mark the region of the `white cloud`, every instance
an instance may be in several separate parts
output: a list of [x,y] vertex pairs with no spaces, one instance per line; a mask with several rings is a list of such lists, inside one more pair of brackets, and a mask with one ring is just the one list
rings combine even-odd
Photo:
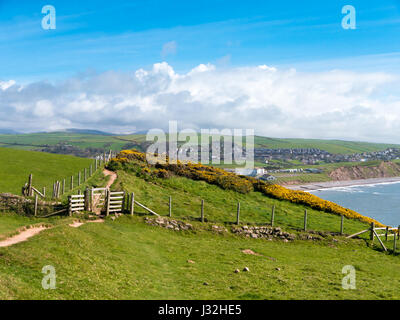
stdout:
[[0,82],[0,114],[2,126],[21,131],[34,131],[72,127],[98,129],[116,132],[129,132],[154,128],[168,128],[168,120],[178,120],[181,128],[254,128],[257,134],[279,137],[334,138],[361,140],[396,142],[400,132],[400,96],[397,90],[400,81],[397,75],[385,73],[366,73],[335,70],[328,72],[297,72],[293,69],[281,70],[266,65],[250,67],[230,68],[221,70],[210,64],[202,64],[185,73],[178,73],[165,62],[153,64],[151,69],[124,73],[111,71],[100,74],[71,78],[56,84],[37,82],[22,86],[11,81]]
[[5,90],[12,86],[16,83],[14,80],[11,80],[7,81],[0,81],[0,88],[1,90]]
[[172,54],[176,54],[177,49],[177,45],[176,41],[172,41],[165,43],[162,48],[161,55],[163,58],[167,56],[168,55]]

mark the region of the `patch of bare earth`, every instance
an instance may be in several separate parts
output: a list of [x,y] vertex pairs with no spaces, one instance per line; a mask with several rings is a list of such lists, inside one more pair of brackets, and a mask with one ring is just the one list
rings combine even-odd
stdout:
[[105,221],[102,219],[98,219],[94,220],[91,220],[85,221],[85,223],[79,221],[75,221],[72,223],[68,225],[71,227],[77,228],[85,224],[86,223],[102,223]]
[[242,250],[242,253],[247,254],[260,256],[260,254],[256,253],[250,249],[249,249]]

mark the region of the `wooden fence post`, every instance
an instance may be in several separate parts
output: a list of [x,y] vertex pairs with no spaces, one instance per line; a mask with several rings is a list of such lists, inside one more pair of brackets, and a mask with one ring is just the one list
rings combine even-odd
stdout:
[[271,219],[271,225],[273,228],[274,224],[275,212],[275,203],[272,208]]
[[86,182],[87,178],[87,170],[88,169],[84,168],[84,182]]
[[135,205],[134,200],[135,202],[134,198],[134,194],[132,191],[131,196],[130,210],[130,214],[133,215],[134,213],[134,203]]
[[343,235],[344,231],[344,215],[341,215],[341,221],[340,234]]
[[60,197],[61,185],[60,181],[57,181],[57,199]]
[[85,211],[90,211],[90,192],[88,187],[86,187],[84,194]]
[[236,224],[239,225],[240,221],[240,202],[238,202],[237,207],[237,215]]
[[72,197],[70,196],[68,196],[68,212],[69,216],[72,216]]
[[95,169],[97,172],[98,166],[98,160],[96,157],[95,162]]
[[371,224],[370,239],[371,240],[373,241],[374,239],[374,232],[375,224],[373,221]]
[[64,195],[65,191],[65,186],[66,182],[64,178],[63,180],[62,187],[62,195]]
[[34,215],[37,216],[38,210],[38,196],[39,195],[35,194],[35,200],[34,211]]
[[307,231],[307,209],[305,209],[304,216],[304,231]]
[[[398,240],[399,238],[400,240],[400,226],[399,224],[397,231]],[[394,235],[395,237],[396,235],[397,234]]]
[[110,206],[110,201],[111,193],[109,189],[107,189],[107,196],[106,203],[107,201],[106,206],[106,216],[109,216]]
[[93,174],[93,166],[91,163],[90,168],[90,176],[94,175]]
[[30,196],[28,197],[33,196],[33,191],[32,187],[33,175],[31,174],[29,175],[28,186],[28,196]]
[[385,241],[388,241],[388,235],[389,227],[386,227],[385,234]]
[[47,188],[43,187],[43,197],[47,196],[46,195],[46,189]]
[[169,196],[169,217],[172,217],[172,198],[173,197]]
[[204,222],[204,200],[201,200],[201,222]]
[[70,190],[73,190],[74,186],[74,178],[72,174],[70,184]]
[[78,175],[78,186],[82,185],[81,184],[81,173],[79,170]]
[[397,239],[396,238],[396,234],[394,234],[393,250],[393,253],[397,252],[396,251],[396,243]]

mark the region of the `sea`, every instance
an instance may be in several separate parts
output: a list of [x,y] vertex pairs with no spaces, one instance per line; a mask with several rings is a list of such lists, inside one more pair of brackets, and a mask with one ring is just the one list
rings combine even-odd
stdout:
[[371,217],[384,224],[396,227],[400,225],[400,182],[389,182],[376,184],[340,187],[336,187],[311,191],[311,193],[323,199],[334,202],[342,206],[353,210],[365,216]]

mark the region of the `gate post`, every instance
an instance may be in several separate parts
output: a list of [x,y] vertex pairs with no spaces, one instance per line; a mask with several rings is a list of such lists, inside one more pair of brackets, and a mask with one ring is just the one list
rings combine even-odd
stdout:
[[109,216],[110,206],[110,198],[111,194],[110,189],[106,189],[106,216]]
[[135,202],[134,198],[134,194],[132,191],[131,195],[130,210],[130,214],[133,215],[134,213],[134,200]]
[[85,211],[90,211],[90,195],[88,186],[85,190],[84,195],[85,207]]
[[72,197],[70,196],[68,196],[68,212],[69,216],[72,216]]
[[374,239],[374,232],[375,224],[373,221],[371,224],[370,239],[371,240],[373,241]]

